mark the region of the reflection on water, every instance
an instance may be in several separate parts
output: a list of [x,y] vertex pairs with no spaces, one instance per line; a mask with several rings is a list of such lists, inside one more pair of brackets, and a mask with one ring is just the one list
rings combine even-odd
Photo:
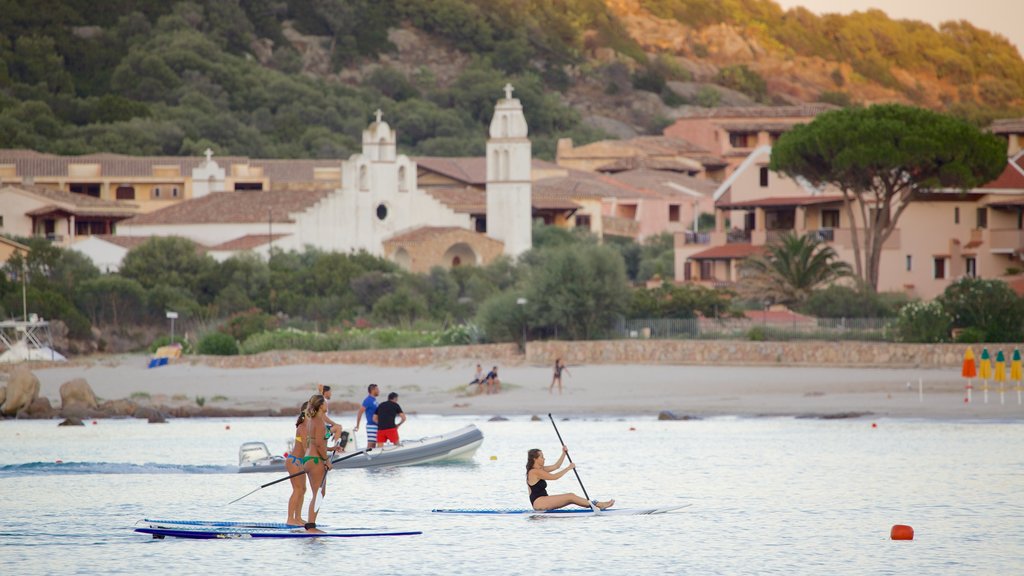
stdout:
[[[472,464],[431,465],[405,468],[332,471],[320,522],[334,527],[424,531],[423,536],[355,541],[206,541],[150,540],[130,530],[143,517],[284,522],[288,482],[270,486],[232,505],[226,503],[279,476],[234,473],[238,446],[247,440],[264,440],[273,451],[284,450],[292,419],[178,420],[160,426],[134,420],[106,421],[82,428],[57,428],[54,422],[0,421],[0,492],[4,499],[0,536],[0,574],[257,572],[288,569],[288,558],[312,558],[345,572],[444,574],[495,574],[806,573],[996,574],[1020,572],[1024,529],[1024,424],[878,420],[876,429],[868,419],[835,421],[723,418],[684,422],[658,422],[649,417],[558,421],[590,496],[616,499],[619,508],[693,504],[678,512],[659,516],[556,518],[431,515],[430,508],[522,508],[528,505],[525,477],[525,450],[535,447],[557,454],[557,439],[549,421],[486,422],[484,418],[414,416],[407,425],[409,437],[442,433],[474,421],[486,437]],[[889,529],[895,523],[912,524],[917,534],[914,542],[890,542]],[[572,473],[549,485],[551,493],[580,490]]]

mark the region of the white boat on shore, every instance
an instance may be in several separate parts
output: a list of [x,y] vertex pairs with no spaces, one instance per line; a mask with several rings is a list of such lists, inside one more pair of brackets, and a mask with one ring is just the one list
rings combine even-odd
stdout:
[[[445,461],[470,460],[483,441],[483,434],[475,425],[471,424],[460,429],[443,434],[402,441],[397,445],[387,444],[337,462],[334,467],[338,469],[371,468],[414,465]],[[283,456],[271,456],[263,442],[248,442],[242,445],[239,454],[239,472],[286,472]],[[344,453],[335,453],[335,458],[343,457]]]

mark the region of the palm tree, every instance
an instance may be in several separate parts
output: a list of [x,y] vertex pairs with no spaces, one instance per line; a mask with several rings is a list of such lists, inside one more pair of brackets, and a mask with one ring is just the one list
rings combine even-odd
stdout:
[[762,300],[767,299],[789,306],[804,302],[815,289],[852,274],[852,270],[849,264],[840,260],[834,250],[825,244],[815,235],[798,235],[790,232],[780,237],[778,241],[769,245],[765,254],[749,257],[740,264],[742,278],[739,289],[744,295]]

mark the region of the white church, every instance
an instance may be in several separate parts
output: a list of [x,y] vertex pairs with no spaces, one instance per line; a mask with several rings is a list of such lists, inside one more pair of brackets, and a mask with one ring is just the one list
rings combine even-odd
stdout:
[[341,162],[341,187],[335,190],[225,191],[225,173],[207,151],[207,161],[193,171],[193,199],[119,223],[117,236],[179,236],[192,239],[219,260],[245,249],[264,255],[272,249],[302,250],[307,246],[342,252],[364,251],[394,260],[409,271],[424,272],[435,266],[482,265],[503,254],[515,258],[532,247],[531,226],[533,218],[565,218],[580,207],[567,198],[534,198],[531,179],[545,172],[532,173],[532,150],[521,102],[512,96],[513,87],[506,84],[504,97],[497,102],[490,126],[485,158],[422,158],[420,162],[398,152],[396,133],[377,110],[375,119],[362,134],[362,151]]

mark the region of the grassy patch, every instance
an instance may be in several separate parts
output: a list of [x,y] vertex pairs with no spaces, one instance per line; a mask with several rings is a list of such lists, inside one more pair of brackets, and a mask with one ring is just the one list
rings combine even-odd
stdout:
[[221,395],[215,395],[209,400],[212,402],[218,402],[227,401],[228,397]]
[[141,391],[137,391],[130,394],[129,398],[133,400],[149,400],[152,396],[147,392]]

